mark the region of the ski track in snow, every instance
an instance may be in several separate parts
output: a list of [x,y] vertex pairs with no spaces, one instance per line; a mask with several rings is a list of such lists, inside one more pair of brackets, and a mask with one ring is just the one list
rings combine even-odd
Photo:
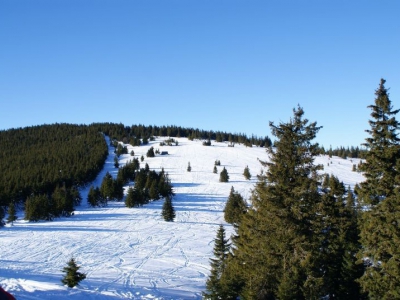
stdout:
[[[256,176],[263,168],[258,160],[268,160],[265,148],[249,148],[238,144],[230,148],[227,143],[212,142],[212,146],[202,146],[202,140],[189,141],[185,138],[177,138],[179,146],[159,146],[160,141],[168,139],[161,137],[145,146],[135,147],[128,145],[128,154],[133,149],[136,157],[145,156],[142,168],[147,162],[152,170],[160,171],[162,167],[168,174],[176,194],[172,201],[177,213],[175,222],[164,222],[160,214],[163,200],[153,202],[140,208],[126,208],[123,202],[110,202],[105,208],[89,208],[86,202],[89,186],[81,190],[83,201],[72,217],[56,219],[52,222],[31,223],[24,221],[22,211],[13,226],[9,225],[0,230],[0,285],[14,294],[17,299],[45,300],[50,299],[98,299],[102,300],[125,299],[200,299],[209,271],[209,260],[212,256],[213,242],[219,225],[224,223],[228,236],[234,229],[223,220],[223,209],[232,186],[247,200],[257,180]],[[337,157],[318,156],[315,163],[324,165],[323,173],[333,174],[352,188],[364,179],[361,173],[352,172],[352,164],[359,164],[359,159],[345,160]],[[88,277],[77,287],[70,289],[61,284],[62,269],[73,255],[82,270]],[[114,168],[114,157],[113,148],[109,147],[109,154],[104,168],[92,185],[100,186],[103,176],[109,171],[115,178],[118,170]],[[153,158],[147,158],[146,153],[151,146],[162,151],[168,151],[169,155],[158,155]],[[230,178],[228,183],[219,183],[219,174],[224,166],[227,170]],[[243,170],[248,165],[253,178],[249,181],[244,179]],[[133,158],[129,154],[120,156],[119,162],[121,166]],[[217,174],[213,173],[215,159],[221,161]],[[186,172],[189,161],[192,168],[192,172]]]

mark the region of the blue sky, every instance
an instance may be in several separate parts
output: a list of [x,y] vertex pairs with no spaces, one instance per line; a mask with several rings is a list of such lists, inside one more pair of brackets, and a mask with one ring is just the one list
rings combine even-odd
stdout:
[[1,0],[0,6],[0,129],[4,129],[60,122],[87,124],[94,122],[120,122],[124,124],[171,125],[271,137],[269,122],[287,122],[298,104],[304,108],[306,118],[323,126],[315,140],[326,147],[357,146],[364,142],[370,111],[367,106],[373,103],[380,78],[386,78],[393,107],[400,109],[400,1],[296,0],[268,1],[232,0],[36,0]]

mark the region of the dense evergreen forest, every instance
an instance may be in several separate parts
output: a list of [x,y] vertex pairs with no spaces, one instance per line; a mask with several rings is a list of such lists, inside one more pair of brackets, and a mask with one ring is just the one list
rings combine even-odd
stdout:
[[94,126],[63,124],[53,124],[0,131],[0,206],[6,206],[11,202],[21,203],[34,194],[50,194],[59,186],[64,186],[68,188],[81,186],[93,180],[102,168],[108,153],[108,148],[103,135]]

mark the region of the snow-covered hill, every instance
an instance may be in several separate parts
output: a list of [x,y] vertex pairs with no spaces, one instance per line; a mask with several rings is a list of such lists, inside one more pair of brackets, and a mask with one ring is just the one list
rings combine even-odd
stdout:
[[[222,211],[232,186],[246,199],[250,198],[251,191],[262,168],[259,160],[268,160],[265,148],[250,148],[237,144],[233,147],[228,147],[228,143],[213,143],[210,147],[203,146],[201,141],[190,141],[185,138],[177,138],[178,146],[159,146],[160,142],[166,139],[161,137],[145,146],[135,147],[128,145],[128,153],[133,149],[136,157],[145,156],[141,168],[147,162],[151,169],[159,170],[163,168],[168,174],[176,194],[172,201],[177,213],[175,222],[164,222],[160,215],[163,201],[157,201],[140,208],[126,208],[123,202],[110,202],[106,208],[89,208],[86,203],[88,187],[80,192],[84,200],[72,218],[63,218],[50,222],[29,223],[23,220],[23,213],[13,226],[8,225],[0,230],[0,285],[14,294],[17,299],[94,299],[200,299],[209,271],[209,260],[212,256],[213,242],[219,224],[226,225],[227,233],[232,232],[232,227],[224,221]],[[346,160],[335,157],[319,156],[315,162],[324,165],[324,172],[335,175],[352,187],[364,179],[360,173],[352,172],[352,164],[358,164],[359,159]],[[60,281],[63,275],[61,271],[72,255],[88,277],[77,287],[72,289],[64,287]],[[109,148],[110,152],[104,169],[92,185],[99,186],[104,175],[107,171],[116,176],[113,148]],[[153,158],[147,158],[146,153],[151,146],[162,151],[168,151],[168,155],[158,155]],[[224,166],[227,170],[230,178],[228,183],[219,183],[219,173]],[[247,165],[253,178],[249,182],[242,174]],[[129,155],[121,155],[120,166],[133,158]],[[217,174],[213,173],[215,159],[221,162]],[[192,168],[192,172],[186,172],[189,161]]]

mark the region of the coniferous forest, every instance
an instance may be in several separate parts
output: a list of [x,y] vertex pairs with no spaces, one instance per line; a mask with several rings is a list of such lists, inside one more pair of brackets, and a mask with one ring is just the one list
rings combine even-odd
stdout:
[[93,180],[101,169],[108,154],[108,149],[104,137],[96,127],[83,125],[59,124],[30,127],[0,131],[0,206],[7,206],[10,202],[23,203],[29,197],[42,194],[51,195],[57,187],[64,186],[68,188],[81,186]]

